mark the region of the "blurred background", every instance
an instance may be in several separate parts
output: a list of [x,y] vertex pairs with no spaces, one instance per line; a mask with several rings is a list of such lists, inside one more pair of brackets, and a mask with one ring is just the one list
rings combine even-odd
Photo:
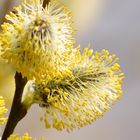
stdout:
[[[44,125],[40,121],[40,117],[41,111],[38,106],[34,106],[30,109],[28,114],[18,125],[14,133],[24,134],[23,133],[27,132],[36,139],[43,135],[45,138],[45,140],[82,140],[88,139],[89,140],[140,140],[140,109],[139,111],[140,103],[140,49],[140,0],[74,0],[60,0],[68,6],[74,14],[75,26],[77,30],[76,34],[77,44],[79,44],[83,47],[90,43],[94,49],[98,51],[102,49],[108,49],[111,53],[115,53],[120,59],[121,68],[125,74],[126,78],[123,85],[124,93],[123,97],[113,108],[113,109],[107,112],[104,117],[98,120],[91,125],[83,128],[79,130],[76,130],[69,134],[66,132],[58,132],[53,129],[48,130],[44,129]],[[0,68],[0,95],[2,95],[6,98],[7,106],[10,106],[11,101],[14,90],[14,79],[13,81],[14,72],[10,67],[1,63]],[[4,22],[4,17],[5,13],[11,9],[13,5],[18,5],[20,2],[20,0],[0,0],[0,23]]]

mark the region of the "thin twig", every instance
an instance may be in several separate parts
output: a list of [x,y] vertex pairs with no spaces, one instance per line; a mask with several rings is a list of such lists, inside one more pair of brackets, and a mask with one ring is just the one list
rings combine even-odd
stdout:
[[14,129],[19,121],[26,115],[27,111],[25,107],[23,106],[21,102],[24,88],[27,82],[27,79],[26,78],[22,78],[22,77],[21,73],[17,73],[17,71],[15,75],[15,80],[16,88],[14,97],[10,113],[8,121],[3,134],[2,139],[3,140],[7,140],[8,137],[13,133]]
[[50,1],[51,0],[44,0],[43,2],[43,6],[45,9],[46,5],[48,5]]

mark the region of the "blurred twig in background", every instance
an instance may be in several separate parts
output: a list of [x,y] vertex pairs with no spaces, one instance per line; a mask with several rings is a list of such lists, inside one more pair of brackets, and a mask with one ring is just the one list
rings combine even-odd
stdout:
[[4,22],[5,18],[5,16],[8,12],[9,11],[12,4],[13,0],[5,0],[3,6],[2,5],[3,9],[1,11],[3,12],[0,12],[0,24],[2,24]]
[[44,0],[43,3],[43,7],[47,7],[45,6],[51,1],[49,0]]

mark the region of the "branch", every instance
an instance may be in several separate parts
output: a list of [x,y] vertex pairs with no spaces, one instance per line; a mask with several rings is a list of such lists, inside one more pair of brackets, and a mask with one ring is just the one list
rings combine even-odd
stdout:
[[15,75],[15,80],[16,88],[14,97],[10,113],[8,121],[3,134],[2,139],[3,140],[7,140],[8,137],[13,133],[14,129],[20,120],[25,117],[25,116],[27,112],[26,107],[25,108],[21,102],[24,88],[27,82],[27,79],[26,78],[22,78],[22,77],[21,73],[17,73],[17,71]]
[[45,6],[49,4],[50,0],[44,0],[43,3],[43,8],[47,7]]

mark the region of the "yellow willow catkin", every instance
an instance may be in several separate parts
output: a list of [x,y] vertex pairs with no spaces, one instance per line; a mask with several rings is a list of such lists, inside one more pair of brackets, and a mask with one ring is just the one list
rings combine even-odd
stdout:
[[103,50],[100,52],[94,52],[86,47],[83,54],[81,54],[78,52],[73,59],[76,61],[71,70],[73,74],[60,80],[57,78],[55,78],[46,83],[38,84],[34,84],[34,102],[38,103],[46,112],[43,118],[41,119],[45,121],[46,128],[54,127],[58,130],[66,130],[69,132],[75,128],[79,128],[91,123],[97,119],[97,118],[102,117],[107,110],[111,109],[112,105],[122,96],[122,90],[121,85],[124,78],[124,74],[120,71],[120,67],[117,62],[118,60],[113,53],[113,55],[109,55],[109,53],[107,50]]
[[62,71],[67,71],[67,67],[61,67],[66,64],[66,59],[68,59],[67,52],[70,51],[75,41],[74,40],[73,35],[74,31],[72,23],[73,23],[72,18],[71,12],[63,5],[59,4],[56,0],[52,0],[44,9],[42,6],[42,0],[31,0],[27,1],[25,0],[20,6],[13,8],[16,10],[5,16],[8,22],[3,23],[2,27],[2,31],[0,34],[0,51],[1,57],[14,66],[17,71],[23,73],[21,74],[29,79],[27,80],[36,80],[36,82],[39,82],[40,78],[47,77],[46,79],[50,80],[51,78],[56,76],[60,78],[63,77]]
[[7,109],[5,107],[5,102],[2,96],[0,96],[0,125],[4,124],[5,122],[6,124],[7,118],[4,117],[4,115],[7,111]]
[[[7,140],[33,140],[32,137],[29,136],[27,132],[26,134],[25,134],[21,137],[20,137],[16,134],[11,135]],[[40,140],[44,140],[42,137]]]
[[7,139],[10,140],[32,140],[31,136],[30,138],[28,134],[25,134],[20,138],[18,135],[14,134],[12,135]]

